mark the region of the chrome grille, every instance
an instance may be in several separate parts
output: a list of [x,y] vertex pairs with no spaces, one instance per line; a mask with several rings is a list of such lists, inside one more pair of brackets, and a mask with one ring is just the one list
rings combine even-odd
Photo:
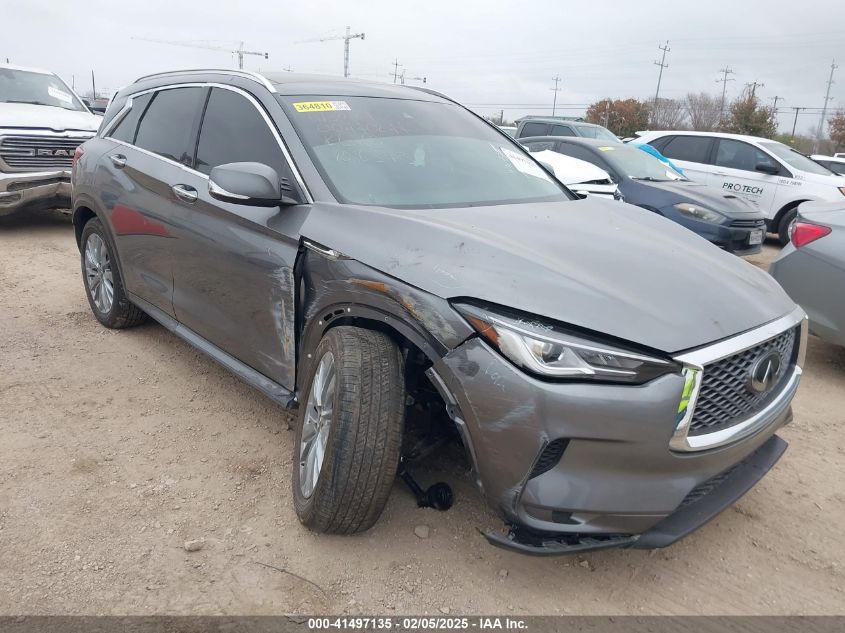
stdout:
[[[792,328],[752,348],[704,366],[702,382],[689,432],[691,436],[715,432],[735,425],[764,408],[783,388],[795,364],[795,352],[797,337],[797,328]],[[749,388],[750,371],[757,359],[775,350],[781,359],[780,378],[774,388],[761,394],[753,391]]]
[[76,148],[88,138],[74,138],[33,135],[31,136],[8,136],[0,139],[0,159],[11,171],[67,170],[71,168],[73,154]]

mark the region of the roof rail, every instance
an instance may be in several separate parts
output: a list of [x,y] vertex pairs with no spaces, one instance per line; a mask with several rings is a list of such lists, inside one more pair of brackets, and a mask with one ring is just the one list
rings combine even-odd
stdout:
[[234,69],[214,69],[207,68],[203,69],[190,69],[166,71],[147,75],[137,78],[134,83],[138,83],[145,80],[173,75],[196,74],[226,74],[238,76],[253,80],[262,85],[271,92],[275,93],[276,89],[270,81],[262,75],[249,71]]

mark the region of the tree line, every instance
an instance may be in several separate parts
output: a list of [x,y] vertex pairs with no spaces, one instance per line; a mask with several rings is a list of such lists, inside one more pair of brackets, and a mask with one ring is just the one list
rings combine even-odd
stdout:
[[[603,99],[590,105],[585,116],[586,121],[602,125],[622,138],[634,136],[637,131],[662,129],[730,132],[780,140],[788,142],[792,140],[790,135],[778,135],[775,108],[764,105],[751,88],[747,88],[741,95],[723,107],[721,97],[704,92],[687,94],[683,99],[660,98],[657,102],[634,99]],[[829,133],[833,149],[845,147],[845,111],[839,111],[828,120]],[[795,141],[808,141],[802,138]]]

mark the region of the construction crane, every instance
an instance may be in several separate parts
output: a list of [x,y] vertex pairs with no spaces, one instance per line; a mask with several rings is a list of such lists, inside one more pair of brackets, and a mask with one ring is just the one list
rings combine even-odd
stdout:
[[348,77],[349,59],[349,43],[351,39],[361,39],[362,41],[366,38],[364,33],[351,34],[351,26],[346,26],[345,35],[330,36],[300,41],[296,43],[300,43],[323,42],[333,40],[344,40],[344,77]]
[[209,44],[207,41],[176,41],[150,38],[134,37],[131,39],[186,47],[226,52],[237,55],[239,69],[243,69],[243,61],[245,55],[263,56],[265,60],[269,58],[269,54],[265,52],[250,51],[244,50],[244,41],[239,42],[239,48],[233,49],[228,47]]

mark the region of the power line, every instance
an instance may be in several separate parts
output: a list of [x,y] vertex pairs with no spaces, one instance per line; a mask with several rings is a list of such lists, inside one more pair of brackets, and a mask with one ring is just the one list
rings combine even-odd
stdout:
[[668,68],[668,64],[665,63],[666,55],[671,49],[669,48],[667,39],[666,44],[658,47],[662,52],[662,57],[660,62],[654,61],[654,64],[659,66],[660,68],[657,85],[654,102],[653,114],[652,119],[656,118],[658,100],[662,76],[664,68]]
[[554,93],[552,111],[552,116],[556,115],[555,114],[556,108],[556,100],[557,94],[560,89],[558,84],[561,82],[561,78],[557,75],[551,79],[556,83],[553,89]]

